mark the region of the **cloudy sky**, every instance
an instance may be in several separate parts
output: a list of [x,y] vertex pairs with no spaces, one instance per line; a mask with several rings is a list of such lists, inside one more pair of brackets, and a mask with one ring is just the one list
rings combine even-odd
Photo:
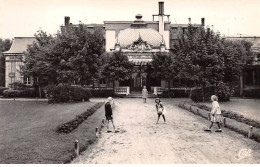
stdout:
[[[135,14],[143,14],[143,20],[148,21],[152,21],[152,14],[158,14],[158,0],[0,0],[0,38],[12,38],[18,36],[33,36],[36,31],[41,29],[51,34],[56,33],[60,26],[64,24],[64,16],[71,16],[71,22],[76,24],[80,21],[84,23],[103,23],[103,21],[131,21],[135,20]],[[254,36],[260,36],[260,0],[164,0],[164,8],[165,14],[171,14],[170,21],[173,23],[188,23],[188,18],[191,18],[192,23],[200,23],[201,18],[205,17],[206,25],[213,26],[214,30],[226,35],[238,35],[238,34]]]

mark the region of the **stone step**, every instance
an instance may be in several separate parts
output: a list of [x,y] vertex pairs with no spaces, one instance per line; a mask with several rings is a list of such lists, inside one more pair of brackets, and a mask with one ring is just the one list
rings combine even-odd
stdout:
[[[125,97],[132,98],[142,98],[142,94],[132,94],[132,93],[128,95]],[[153,94],[148,94],[148,98],[155,98],[158,96]]]

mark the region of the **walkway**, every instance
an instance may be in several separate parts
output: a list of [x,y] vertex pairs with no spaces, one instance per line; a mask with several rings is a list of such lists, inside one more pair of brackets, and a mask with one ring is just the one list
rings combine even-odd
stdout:
[[204,119],[177,107],[177,103],[176,99],[162,99],[168,111],[167,118],[167,124],[164,124],[162,119],[159,124],[155,124],[157,117],[155,109],[154,99],[148,99],[148,103],[143,104],[141,99],[125,99],[115,99],[116,103],[114,118],[116,126],[120,132],[118,133],[105,133],[105,128],[100,138],[96,144],[94,144],[78,158],[71,163],[97,163],[101,164],[134,163],[185,163],[260,163],[260,144],[228,129],[224,129],[224,133],[208,133],[203,131],[210,123]]

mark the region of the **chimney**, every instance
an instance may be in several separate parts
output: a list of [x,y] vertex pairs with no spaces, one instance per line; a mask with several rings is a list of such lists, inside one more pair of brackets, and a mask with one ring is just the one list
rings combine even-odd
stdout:
[[164,2],[159,2],[159,15],[164,15]]
[[158,16],[159,24],[159,32],[163,37],[164,31],[164,2],[159,2],[159,12]]
[[191,18],[188,18],[189,24],[191,24]]
[[70,23],[70,17],[66,16],[65,17],[65,26],[68,26]]
[[201,26],[205,26],[205,18],[201,18]]

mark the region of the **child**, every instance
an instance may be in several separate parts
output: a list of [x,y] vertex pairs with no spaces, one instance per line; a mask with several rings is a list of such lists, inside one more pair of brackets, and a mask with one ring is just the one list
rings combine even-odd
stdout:
[[164,123],[166,123],[165,115],[164,114],[164,109],[165,111],[164,107],[161,102],[159,98],[156,98],[155,102],[156,104],[156,108],[158,116],[157,123],[156,123],[157,125],[160,118],[161,114],[164,120]]
[[146,99],[147,99],[148,92],[146,88],[146,86],[144,86],[142,92],[142,94],[143,102],[146,103]]
[[213,125],[214,122],[217,123],[219,129],[214,132],[222,132],[222,130],[220,126],[221,118],[221,112],[220,107],[219,105],[217,96],[213,95],[211,97],[212,104],[211,117],[211,124],[209,128],[204,131],[211,131],[211,129]]
[[109,130],[109,121],[111,121],[115,132],[116,133],[115,127],[113,121],[113,114],[112,109],[113,103],[113,99],[112,97],[108,97],[108,99],[105,105],[105,114],[107,125],[107,132],[111,132]]

